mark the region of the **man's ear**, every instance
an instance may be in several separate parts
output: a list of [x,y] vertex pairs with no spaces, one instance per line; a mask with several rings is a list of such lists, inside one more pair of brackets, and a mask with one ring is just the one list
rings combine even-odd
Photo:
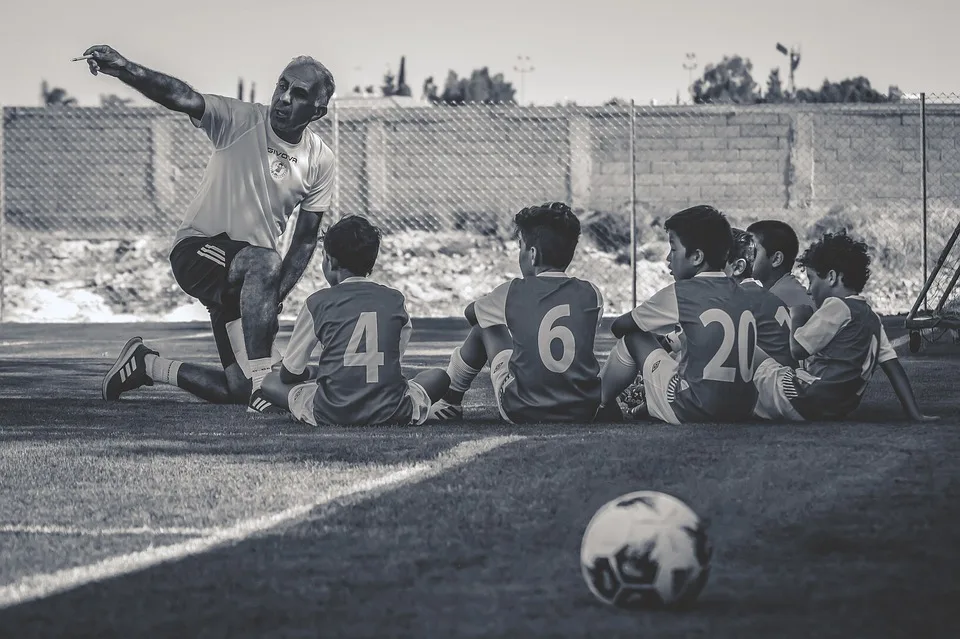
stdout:
[[315,115],[311,119],[311,121],[316,121],[320,119],[326,115],[328,111],[328,106],[317,106]]

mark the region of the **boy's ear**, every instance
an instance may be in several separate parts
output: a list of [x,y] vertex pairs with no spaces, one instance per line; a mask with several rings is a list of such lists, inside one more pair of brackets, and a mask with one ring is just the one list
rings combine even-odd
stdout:
[[838,285],[842,283],[842,275],[835,270],[830,270],[826,275],[825,280],[829,286],[833,287]]
[[780,251],[776,251],[770,258],[771,266],[775,268],[780,267],[784,262],[784,254]]
[[531,261],[533,265],[537,267],[541,266],[541,256],[539,251],[536,246],[532,246],[527,248],[532,252],[532,257]]
[[696,249],[689,257],[690,261],[694,266],[698,267],[704,264],[705,256],[702,250]]
[[733,272],[734,276],[738,277],[742,275],[746,271],[747,265],[746,260],[742,258],[738,258],[734,263],[733,268]]

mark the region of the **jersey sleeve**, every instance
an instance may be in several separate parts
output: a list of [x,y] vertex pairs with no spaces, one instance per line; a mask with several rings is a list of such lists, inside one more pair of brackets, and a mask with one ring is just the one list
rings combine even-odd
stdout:
[[602,293],[598,287],[590,281],[590,284],[596,293],[597,297],[597,303],[599,310],[598,314],[597,327],[599,329],[603,317],[604,311],[604,306],[605,302]]
[[320,213],[328,211],[331,207],[336,159],[327,147],[323,144],[319,162],[318,179],[300,204],[301,209]]
[[632,311],[631,315],[634,321],[641,330],[661,335],[665,335],[675,330],[679,320],[679,315],[676,289],[675,284],[671,284],[656,293]]
[[235,99],[211,94],[202,94],[205,106],[203,116],[199,121],[191,117],[191,122],[205,133],[218,150],[225,148],[234,142],[239,135],[249,130],[252,123],[252,105]]
[[481,328],[486,328],[499,325],[506,325],[506,314],[505,316],[507,296],[513,281],[502,284],[489,293],[476,300],[474,307],[478,323]]
[[814,313],[806,324],[795,331],[794,338],[810,355],[820,352],[838,333],[845,325],[851,321],[851,314],[848,306],[838,298],[832,297],[827,299],[819,309]]
[[304,372],[317,346],[322,350],[323,346],[319,342],[315,328],[315,319],[308,304],[305,302],[298,316],[282,362],[283,366],[291,373],[298,375]]
[[896,351],[892,346],[882,325],[880,328],[880,337],[878,357],[877,362],[882,363],[893,360],[898,358]]

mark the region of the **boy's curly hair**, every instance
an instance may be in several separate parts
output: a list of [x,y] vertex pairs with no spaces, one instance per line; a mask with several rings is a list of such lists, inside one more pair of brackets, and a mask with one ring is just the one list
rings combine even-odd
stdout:
[[326,254],[335,259],[340,266],[359,276],[367,276],[373,271],[378,255],[382,234],[379,228],[373,225],[364,217],[356,215],[351,215],[343,218],[333,225],[323,236],[323,247]]
[[871,258],[866,243],[855,239],[847,234],[844,229],[837,233],[827,233],[807,248],[797,261],[798,265],[807,269],[812,269],[820,277],[825,277],[831,269],[843,277],[843,283],[851,289],[859,293],[864,289],[870,275]]
[[560,202],[549,202],[537,206],[525,208],[516,214],[514,221],[517,235],[522,238],[526,246],[535,246],[541,258],[541,265],[562,270],[566,269],[572,261],[581,233],[580,221],[567,204]]
[[757,250],[756,243],[752,234],[738,228],[731,228],[732,244],[731,250],[728,256],[728,263],[733,263],[742,258],[746,264],[745,270],[740,276],[746,279],[752,276],[753,272],[753,264],[755,260]]

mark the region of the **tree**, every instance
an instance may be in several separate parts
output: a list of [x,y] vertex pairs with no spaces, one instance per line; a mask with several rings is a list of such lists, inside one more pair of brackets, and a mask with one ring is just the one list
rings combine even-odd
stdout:
[[45,107],[62,107],[75,106],[78,101],[74,98],[69,96],[66,90],[59,87],[49,88],[47,82],[43,80],[41,86],[41,94]]
[[732,57],[725,56],[720,63],[707,65],[702,78],[695,80],[691,92],[694,103],[701,104],[724,104],[728,103],[743,104],[752,104],[758,102],[757,86],[752,77],[752,62],[737,55]]
[[412,92],[406,83],[405,60],[405,56],[401,56],[399,72],[395,77],[389,69],[384,77],[384,83],[381,87],[381,92],[384,97],[395,96],[411,96]]
[[801,89],[797,91],[796,101],[811,103],[881,103],[890,101],[890,96],[881,93],[872,88],[868,79],[862,76],[843,80],[837,83],[825,79],[820,89]]
[[497,74],[491,77],[487,66],[472,72],[469,78],[460,78],[454,70],[449,71],[445,82],[443,91],[437,98],[428,97],[431,101],[452,105],[467,103],[500,104],[515,102],[515,90],[510,82],[505,81],[504,74]]
[[781,103],[786,101],[786,96],[783,91],[782,84],[779,74],[779,68],[773,68],[768,77],[766,95],[764,101],[768,103]]
[[435,103],[439,101],[438,88],[434,82],[433,76],[429,76],[424,81],[422,89],[423,98],[431,102]]
[[630,107],[630,101],[619,97],[615,97],[610,99],[603,103],[603,106]]
[[122,108],[127,106],[134,101],[132,98],[122,98],[114,94],[105,95],[101,93],[100,100],[101,107],[110,108]]

